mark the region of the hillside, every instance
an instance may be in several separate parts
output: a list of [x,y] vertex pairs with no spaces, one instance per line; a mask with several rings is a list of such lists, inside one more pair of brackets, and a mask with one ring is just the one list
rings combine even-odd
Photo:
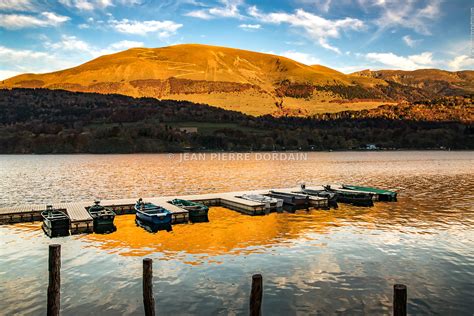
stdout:
[[[183,100],[207,104],[252,115],[271,114],[277,116],[307,116],[321,113],[374,108],[382,104],[405,100],[411,101],[474,91],[474,72],[465,72],[454,79],[447,75],[425,76],[420,82],[414,83],[408,80],[400,80],[395,76],[360,73],[347,75],[321,65],[308,66],[284,57],[230,48],[192,44],[185,44],[159,48],[135,48],[114,54],[103,56],[73,68],[46,74],[24,74],[0,82],[0,88],[37,88],[60,89],[81,92],[93,92],[107,94],[115,93],[136,97],[150,97],[162,99]],[[438,78],[442,84],[435,80],[433,84],[445,87],[432,92],[433,78]]]
[[[92,93],[77,93],[59,90],[37,89],[0,90],[0,154],[11,153],[113,153],[224,150],[233,151],[314,150],[340,150],[357,149],[369,143],[385,148],[425,149],[430,148],[474,149],[474,119],[473,96],[451,97],[426,103],[406,104],[402,107],[384,106],[372,110],[352,111],[320,115],[310,118],[261,116],[256,117],[214,107],[182,101],[161,101],[151,98],[136,99],[121,95],[107,95]],[[195,131],[187,132],[183,127],[192,127]]]

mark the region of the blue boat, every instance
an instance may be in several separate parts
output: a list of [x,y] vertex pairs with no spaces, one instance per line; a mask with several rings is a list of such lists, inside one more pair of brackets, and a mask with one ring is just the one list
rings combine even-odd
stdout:
[[154,225],[170,225],[172,220],[172,216],[171,212],[162,207],[156,205],[151,203],[146,203],[140,198],[136,203],[134,208],[136,212],[136,219],[142,222],[148,223]]

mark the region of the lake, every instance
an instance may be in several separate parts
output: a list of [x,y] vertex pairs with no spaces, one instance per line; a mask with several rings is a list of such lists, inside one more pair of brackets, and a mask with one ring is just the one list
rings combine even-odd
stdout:
[[252,217],[219,207],[210,208],[209,223],[174,225],[171,232],[162,231],[152,234],[135,225],[133,214],[116,217],[117,232],[106,235],[90,234],[51,239],[45,236],[38,223],[27,223],[0,227],[0,309],[2,314],[46,314],[46,305],[48,244],[62,244],[62,312],[66,315],[131,315],[143,313],[141,292],[142,258],[154,258],[154,288],[157,311],[162,314],[247,315],[252,273],[262,273],[264,285],[263,313],[267,315],[340,314],[391,314],[393,284],[402,283],[408,286],[408,310],[409,314],[472,315],[474,305],[474,152],[415,151],[411,152],[350,152],[306,153],[297,159],[281,156],[266,158],[255,153],[233,158],[206,155],[193,158],[175,154],[125,155],[57,155],[53,156],[15,155],[0,155],[0,206],[30,203],[65,202],[83,200],[125,198],[181,194],[193,194],[295,186],[301,184],[351,183],[393,189],[399,192],[399,201],[395,203],[378,203],[369,209],[341,204],[337,210],[311,210]]

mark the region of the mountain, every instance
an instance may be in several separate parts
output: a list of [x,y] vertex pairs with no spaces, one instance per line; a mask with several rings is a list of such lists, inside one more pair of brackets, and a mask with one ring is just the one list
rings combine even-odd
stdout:
[[[150,97],[162,99],[185,100],[198,103],[204,103],[230,110],[234,110],[253,115],[272,114],[276,116],[292,115],[305,116],[326,112],[334,112],[374,108],[382,104],[406,100],[412,101],[446,95],[464,94],[474,91],[474,71],[454,73],[438,71],[443,76],[436,74],[433,78],[429,74],[417,76],[417,81],[402,78],[404,74],[384,72],[363,72],[347,75],[321,65],[309,66],[281,56],[223,47],[193,44],[185,44],[159,48],[135,48],[109,55],[105,55],[73,68],[45,74],[24,74],[0,82],[0,88],[37,88],[60,89],[81,92],[93,92],[107,94],[117,93],[135,97]],[[431,91],[433,86],[439,87],[435,92]]]

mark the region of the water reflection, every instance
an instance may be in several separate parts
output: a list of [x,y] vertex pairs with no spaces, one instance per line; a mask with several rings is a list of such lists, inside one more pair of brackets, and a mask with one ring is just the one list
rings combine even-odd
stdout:
[[302,181],[309,183],[344,182],[365,184],[398,190],[398,203],[377,203],[373,208],[360,208],[341,204],[338,210],[271,214],[267,216],[250,217],[219,207],[210,208],[208,223],[174,225],[171,232],[162,231],[152,234],[135,224],[133,215],[116,216],[117,231],[108,234],[77,235],[51,240],[44,235],[39,223],[0,226],[0,280],[0,308],[4,314],[45,314],[47,278],[47,245],[52,242],[62,244],[63,314],[141,315],[141,259],[145,256],[155,259],[155,282],[157,305],[161,314],[246,314],[250,275],[263,272],[265,293],[263,310],[265,314],[378,314],[390,314],[393,283],[406,283],[409,289],[409,314],[471,315],[473,309],[474,247],[474,177],[472,152],[398,152],[393,153],[316,153],[308,155],[308,161],[288,162],[187,162],[179,164],[162,155],[66,156],[0,156],[0,204],[33,202],[44,203],[58,199],[66,201],[192,193],[290,186]]

